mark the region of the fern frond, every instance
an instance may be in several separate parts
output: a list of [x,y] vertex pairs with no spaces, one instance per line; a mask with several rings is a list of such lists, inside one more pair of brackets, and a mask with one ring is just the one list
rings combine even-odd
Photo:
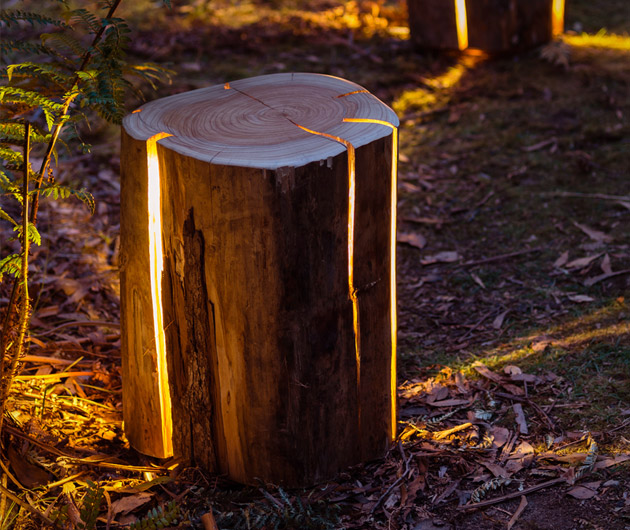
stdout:
[[[29,241],[34,244],[40,246],[41,244],[41,236],[35,225],[29,222],[27,232]],[[21,223],[16,224],[13,229],[17,233],[20,239],[22,238],[22,227]]]
[[4,145],[0,145],[0,160],[11,166],[11,169],[18,169],[22,167],[23,161],[23,154],[9,147]]
[[96,527],[96,520],[99,515],[101,505],[104,498],[104,490],[96,484],[89,480],[87,481],[88,488],[83,498],[80,511],[80,515],[85,529],[91,529]]
[[7,213],[1,208],[0,209],[0,218],[9,222],[15,226],[17,226],[18,222],[16,221]]
[[500,477],[497,477],[484,483],[473,491],[471,495],[471,502],[476,503],[480,502],[486,495],[489,491],[494,490],[504,485],[509,485],[512,481],[512,479]]
[[158,88],[156,82],[163,83],[170,83],[173,75],[176,73],[175,71],[152,63],[146,63],[141,65],[124,65],[123,70],[124,74],[133,76],[143,80],[147,81],[154,90]]
[[130,530],[139,530],[164,528],[176,524],[177,518],[179,514],[179,509],[175,501],[171,501],[165,508],[161,506],[150,510],[144,518],[131,524]]
[[[0,142],[15,145],[22,145],[24,141],[24,126],[21,124],[14,121],[0,121]],[[30,139],[31,143],[48,143],[51,135],[44,132],[34,124],[31,125]]]
[[63,32],[56,32],[54,33],[45,33],[40,36],[41,42],[45,44],[50,41],[58,43],[69,50],[76,55],[80,57],[85,53],[85,48],[78,39],[67,33]]
[[68,26],[64,21],[46,16],[39,13],[17,10],[0,10],[0,22],[4,23],[7,27],[16,24],[20,21],[25,21],[29,23],[33,26],[36,24],[43,25],[53,25],[60,28],[67,28]]
[[44,113],[48,127],[51,129],[57,115],[63,108],[62,104],[58,103],[47,97],[42,95],[36,91],[22,89],[17,87],[5,86],[0,86],[0,100],[9,103],[23,104],[33,108],[39,107]]
[[92,194],[90,193],[84,188],[78,190],[65,186],[54,183],[39,189],[39,190],[43,196],[48,197],[52,196],[56,200],[60,198],[65,199],[71,196],[73,196],[82,201],[90,210],[91,214],[94,214],[95,210],[95,200]]
[[10,81],[15,73],[22,74],[29,76],[36,77],[44,82],[49,81],[56,83],[60,87],[65,88],[72,82],[73,78],[70,74],[64,72],[61,68],[56,65],[45,63],[40,63],[24,62],[24,63],[9,65],[6,70],[9,81]]
[[81,8],[72,11],[70,20],[77,22],[83,22],[88,28],[92,33],[96,33],[100,30],[101,26],[101,21],[91,13],[85,9]]
[[19,41],[3,38],[0,44],[0,55],[3,56],[12,52],[17,52],[41,55],[54,55],[54,52],[44,45],[34,43],[26,41]]
[[0,283],[2,282],[4,274],[8,274],[12,275],[17,278],[19,278],[21,273],[21,254],[11,254],[0,260]]

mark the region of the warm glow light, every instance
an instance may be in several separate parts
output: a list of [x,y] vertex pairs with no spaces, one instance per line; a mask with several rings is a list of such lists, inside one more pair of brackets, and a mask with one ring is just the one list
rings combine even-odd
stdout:
[[455,10],[458,45],[459,49],[462,50],[468,48],[468,39],[467,18],[465,0],[455,0]]
[[609,34],[604,31],[601,31],[596,34],[566,35],[562,36],[563,41],[572,46],[579,47],[586,47],[599,48],[611,50],[627,51],[630,50],[630,36],[619,35],[613,34]]
[[293,122],[291,122],[301,129],[309,133],[325,137],[343,144],[347,148],[348,164],[348,270],[348,277],[349,297],[352,303],[353,315],[353,323],[355,346],[355,356],[357,372],[357,390],[359,393],[360,387],[360,378],[361,362],[360,347],[359,316],[358,299],[354,285],[354,249],[355,227],[355,148],[350,142],[340,137],[312,130]]
[[163,268],[162,230],[161,213],[160,182],[160,172],[157,151],[157,141],[172,135],[162,132],[151,137],[146,141],[148,184],[148,219],[149,241],[150,276],[155,341],[157,360],[157,368],[159,407],[162,420],[161,424],[163,449],[163,455],[172,455],[172,429],[171,406],[166,359],[166,349],[162,305],[162,293],[161,284]]
[[553,36],[557,36],[562,34],[564,30],[564,16],[565,0],[553,0],[552,9],[552,32]]
[[391,399],[391,438],[395,440],[397,419],[396,415],[397,387],[396,357],[397,353],[397,286],[396,281],[397,209],[397,173],[398,151],[398,129],[392,124],[382,120],[353,118],[344,118],[344,122],[354,122],[373,123],[383,125],[392,129],[392,151],[391,172],[390,217],[390,311],[391,345],[390,385]]

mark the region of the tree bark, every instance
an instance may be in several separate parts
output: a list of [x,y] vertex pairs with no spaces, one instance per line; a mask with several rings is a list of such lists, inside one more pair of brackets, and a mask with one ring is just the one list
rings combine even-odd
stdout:
[[[312,74],[275,74],[191,92],[152,102],[125,119],[123,139],[123,180],[147,180],[147,170],[133,165],[142,155],[136,146],[164,132],[156,142],[161,198],[161,234],[164,250],[161,290],[174,452],[188,461],[247,484],[259,479],[299,487],[326,479],[349,465],[383,455],[395,434],[395,255],[396,115],[360,86],[337,78]],[[167,432],[153,423],[158,415],[135,410],[156,391],[137,370],[141,329],[134,325],[135,316],[128,301],[123,306],[125,375],[125,423],[131,443],[143,453],[156,444],[150,433]],[[126,256],[147,244],[146,211],[126,217]],[[125,301],[133,288],[127,266],[121,286]],[[141,202],[127,197],[122,208],[142,208]],[[138,263],[147,284],[149,265]],[[152,313],[145,294],[143,312]]]

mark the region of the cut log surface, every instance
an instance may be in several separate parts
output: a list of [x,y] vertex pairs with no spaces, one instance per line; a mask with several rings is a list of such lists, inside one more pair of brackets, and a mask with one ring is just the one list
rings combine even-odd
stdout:
[[[124,120],[122,143],[122,266],[123,378],[125,429],[133,447],[150,455],[168,456],[172,437],[173,452],[191,463],[248,484],[260,479],[290,486],[302,486],[324,480],[352,464],[384,455],[395,434],[396,349],[395,262],[397,118],[393,111],[360,86],[335,77],[305,73],[261,76],[172,96],[146,104]],[[159,190],[158,211],[152,213],[151,196]]]

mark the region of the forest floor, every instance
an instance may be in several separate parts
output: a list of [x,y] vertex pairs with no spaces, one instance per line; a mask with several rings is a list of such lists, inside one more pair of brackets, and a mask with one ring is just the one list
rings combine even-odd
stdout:
[[181,528],[202,528],[201,516],[212,512],[219,528],[474,529],[630,529],[630,9],[625,0],[576,0],[567,4],[566,35],[543,48],[509,57],[419,52],[409,43],[405,9],[397,3],[316,0],[192,3],[164,12],[142,1],[127,14],[139,29],[132,41],[131,56],[164,64],[176,72],[172,80],[148,99],[256,75],[289,71],[309,71],[340,76],[362,85],[392,107],[400,117],[398,288],[399,304],[399,439],[385,459],[354,468],[311,490],[287,491],[272,485],[249,488],[139,455],[129,448],[121,428],[118,256],[119,234],[119,130],[105,125],[90,132],[92,154],[60,161],[60,179],[91,189],[98,203],[93,217],[75,202],[46,203],[39,214],[44,243],[32,253],[35,300],[31,347],[13,397],[12,421],[5,427],[14,439],[6,453],[14,479],[25,487],[25,498],[35,508],[85,506],[90,479],[105,489],[98,526],[114,528],[149,515],[148,510],[175,500]]

